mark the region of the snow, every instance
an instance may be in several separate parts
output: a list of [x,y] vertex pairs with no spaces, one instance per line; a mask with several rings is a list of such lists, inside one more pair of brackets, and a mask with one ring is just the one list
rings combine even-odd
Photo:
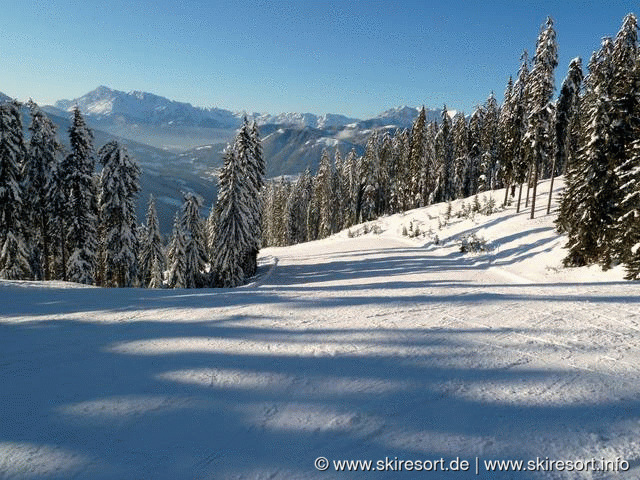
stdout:
[[[317,242],[262,250],[258,278],[240,289],[159,290],[87,288],[63,282],[0,282],[0,478],[160,479],[371,478],[371,473],[316,472],[313,459],[445,459],[532,459],[549,457],[554,460],[625,459],[632,467],[614,478],[638,478],[640,461],[640,314],[638,284],[624,281],[620,266],[604,273],[597,268],[561,268],[565,240],[554,232],[552,215],[545,215],[548,181],[540,184],[536,219],[530,221],[528,208],[516,215],[514,207],[474,219],[453,218],[444,226],[445,203],[388,217],[353,228]],[[492,249],[480,254],[460,254],[457,241],[472,231],[485,238]],[[600,472],[548,472],[527,473],[526,478],[611,478]],[[401,230],[411,224],[430,234],[408,239]],[[451,473],[429,472],[429,478],[459,478]],[[504,473],[490,478],[522,478],[523,474]],[[395,478],[397,471],[373,477]],[[492,193],[499,205],[504,193]],[[458,212],[462,201],[455,201],[452,210]]]

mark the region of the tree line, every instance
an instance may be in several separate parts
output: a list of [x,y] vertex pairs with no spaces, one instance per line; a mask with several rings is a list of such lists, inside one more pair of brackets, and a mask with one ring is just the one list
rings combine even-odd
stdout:
[[514,202],[518,213],[523,207],[530,209],[530,218],[534,218],[536,210],[536,188],[541,179],[552,179],[546,210],[550,214],[554,176],[565,174],[565,190],[562,196],[556,224],[559,231],[568,234],[566,266],[578,266],[599,262],[605,269],[619,262],[625,263],[629,280],[640,278],[640,68],[635,14],[628,14],[615,39],[605,38],[599,51],[592,56],[585,79],[580,57],[571,61],[558,95],[554,101],[554,72],[558,64],[556,34],[551,18],[541,28],[532,62],[524,50],[515,80],[509,77],[501,106],[493,94],[468,117],[461,112],[451,117],[445,105],[439,122],[427,123],[424,106],[411,128],[390,133],[372,132],[362,157],[353,150],[344,158],[337,148],[333,159],[325,149],[315,175],[308,169],[295,180],[280,179],[269,183],[264,190],[263,245],[281,246],[323,238],[357,223],[427,205],[470,196],[493,189],[505,188],[504,204]]
[[[77,107],[73,110],[69,136],[70,151],[66,152],[57,137],[56,126],[34,102],[28,102],[31,120],[29,140],[25,138],[20,104],[14,101],[0,104],[0,279],[66,280],[84,284],[117,287],[129,286],[191,288],[209,286],[230,287],[240,285],[256,272],[261,233],[261,207],[259,193],[264,183],[264,166],[258,129],[245,118],[235,141],[226,149],[224,164],[221,171],[218,198],[207,221],[201,217],[202,198],[186,192],[182,209],[178,211],[169,245],[165,247],[160,232],[154,199],[151,195],[145,224],[138,225],[135,212],[140,185],[140,168],[124,147],[116,141],[109,142],[96,151],[93,144],[93,134]],[[96,172],[96,159],[101,169]]]

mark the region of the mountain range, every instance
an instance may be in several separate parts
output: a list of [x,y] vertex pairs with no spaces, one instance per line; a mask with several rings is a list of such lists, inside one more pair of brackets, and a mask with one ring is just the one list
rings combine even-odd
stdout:
[[[223,149],[233,138],[244,116],[256,121],[260,127],[268,177],[297,174],[309,166],[312,172],[316,169],[323,149],[328,148],[332,154],[338,147],[343,155],[352,149],[361,155],[372,130],[394,131],[398,129],[410,128],[418,113],[418,108],[404,106],[387,110],[373,118],[362,120],[338,114],[288,113],[275,114],[248,112],[235,112],[219,108],[204,108],[141,91],[124,92],[101,86],[86,94],[72,100],[59,100],[53,105],[42,107],[58,126],[60,132],[66,132],[69,126],[70,113],[77,104],[94,131],[98,148],[108,141],[116,139],[124,143],[140,164],[143,170],[142,187],[139,216],[142,220],[148,193],[154,193],[158,202],[158,211],[162,232],[169,232],[176,209],[182,204],[182,191],[193,191],[203,197],[206,211],[216,198],[215,172],[221,165]],[[441,110],[427,110],[427,121],[439,121]],[[0,101],[9,100],[8,96],[0,93]]]

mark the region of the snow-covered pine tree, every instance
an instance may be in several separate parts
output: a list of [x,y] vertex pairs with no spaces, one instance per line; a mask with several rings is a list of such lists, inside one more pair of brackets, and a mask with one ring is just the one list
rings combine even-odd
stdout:
[[[261,193],[261,202],[263,206],[262,229],[262,245],[267,247],[274,246],[275,219],[273,213],[274,208],[275,190],[274,181],[268,181]],[[210,259],[215,258],[215,244],[210,249]],[[209,239],[213,239],[215,242],[215,235]],[[216,219],[218,214],[216,213]]]
[[500,111],[498,126],[499,146],[498,150],[499,158],[498,160],[499,166],[497,173],[498,182],[505,187],[505,193],[503,205],[507,206],[508,197],[513,177],[513,129],[512,129],[514,117],[513,112],[514,108],[513,101],[513,80],[510,76],[504,94],[504,101]]
[[468,164],[466,169],[464,191],[466,196],[470,196],[476,194],[479,188],[479,172],[483,151],[482,142],[484,118],[485,112],[483,107],[478,106],[471,116],[469,122],[469,155]]
[[491,190],[496,187],[496,176],[498,157],[498,125],[500,113],[498,103],[492,91],[485,104],[483,111],[483,118],[481,134],[481,157],[478,170],[478,192]]
[[390,213],[397,213],[408,209],[409,199],[410,194],[409,189],[410,184],[408,155],[409,153],[409,133],[406,129],[396,133],[393,139],[393,164],[395,165],[394,174],[391,179]]
[[436,151],[436,138],[439,128],[437,122],[431,122],[426,126],[424,140],[424,157],[423,161],[425,166],[421,171],[421,175],[420,184],[423,185],[423,195],[426,195],[425,205],[434,203],[434,199],[439,195],[438,188],[437,177],[434,173],[438,171],[439,165],[439,160]]
[[554,89],[554,71],[558,63],[557,56],[557,50],[556,35],[551,17],[547,17],[546,25],[542,29],[538,38],[534,63],[529,80],[529,103],[530,113],[528,119],[527,136],[532,152],[532,183],[533,189],[531,211],[531,219],[535,217],[535,210],[537,187],[539,173],[550,159],[554,148],[554,133],[552,128],[553,112],[551,101]]
[[300,218],[300,181],[302,177],[300,177],[291,187],[286,201],[283,220],[284,222],[285,238],[287,245],[290,245],[298,243],[301,236],[301,226],[306,223]]
[[436,183],[436,188],[439,193],[438,197],[434,198],[435,202],[448,201],[454,198],[452,183],[453,157],[452,124],[445,104],[441,114],[441,122],[435,140],[437,165],[437,169],[435,173]]
[[9,279],[24,279],[30,276],[29,254],[25,242],[25,234],[27,227],[25,215],[25,191],[22,172],[24,168],[25,160],[27,154],[23,136],[22,122],[20,116],[20,105],[16,102],[8,102],[0,104],[0,278]]
[[[345,223],[345,218],[344,220],[346,197],[345,180],[343,176],[343,162],[339,147],[336,147],[334,158],[333,173],[333,181],[332,185],[333,199],[332,205],[333,213],[332,213],[334,220],[332,233],[340,231],[343,227]],[[294,185],[292,191],[296,189]]]
[[136,162],[130,157],[125,147],[121,145],[116,141],[111,141],[101,148],[98,154],[103,168],[100,176],[98,205],[100,222],[99,227],[102,256],[101,263],[104,269],[101,277],[104,285],[112,287],[130,287],[137,274],[138,260],[137,256],[138,246],[136,215],[136,202],[139,189],[140,169]]
[[513,115],[512,132],[510,136],[513,142],[512,150],[513,154],[513,182],[519,185],[518,199],[517,203],[516,212],[520,211],[522,195],[523,185],[527,178],[527,173],[529,169],[529,163],[528,158],[530,154],[528,146],[524,139],[526,134],[527,120],[529,113],[529,103],[528,98],[529,86],[529,65],[528,52],[525,50],[521,56],[521,62],[517,78],[514,84],[512,92]]
[[26,178],[26,204],[28,208],[31,254],[31,269],[36,280],[49,280],[52,276],[52,255],[55,248],[55,241],[52,227],[61,213],[54,210],[56,192],[58,188],[56,174],[58,162],[58,156],[62,151],[62,146],[56,136],[56,128],[52,121],[45,115],[35,102],[30,101],[28,105],[30,110],[32,120],[29,129],[31,133],[25,170]]
[[640,280],[640,138],[632,144],[627,162],[617,169],[621,190],[624,194],[620,206],[621,215],[616,225],[620,232],[616,245],[619,256],[625,264],[626,270],[626,278],[630,280]]
[[202,199],[198,196],[191,193],[186,193],[181,219],[181,230],[184,235],[185,269],[185,278],[184,280],[186,288],[201,288],[205,286],[205,273],[207,261],[207,254],[205,232],[204,226],[200,214],[200,210],[202,203]]
[[[166,263],[165,253],[162,241],[154,196],[150,195],[147,209],[145,235],[142,242],[139,264],[142,285],[151,288],[160,288],[162,284],[162,272],[164,271]],[[153,276],[159,273],[159,283],[157,278]],[[154,272],[155,268],[159,272]]]
[[259,131],[256,122],[249,124],[246,116],[236,138],[234,146],[246,176],[247,186],[249,190],[248,197],[250,202],[248,206],[249,212],[249,228],[251,235],[251,239],[243,261],[243,269],[247,277],[254,275],[257,269],[257,257],[260,246],[262,221],[262,209],[260,192],[264,186],[265,164],[263,157]]
[[466,196],[465,187],[465,174],[469,160],[469,136],[467,124],[464,113],[460,112],[455,115],[452,125],[452,137],[453,149],[452,190],[453,198],[462,198]]
[[324,238],[329,236],[333,231],[333,225],[334,215],[333,206],[334,202],[333,193],[333,175],[330,157],[327,149],[323,150],[316,178],[314,198],[318,205],[319,220],[318,233],[318,238]]
[[376,177],[378,186],[376,204],[376,215],[379,216],[390,212],[391,183],[395,174],[395,158],[393,154],[393,141],[391,135],[386,131],[382,136],[379,148],[379,163]]
[[414,122],[411,131],[409,149],[410,190],[411,196],[411,206],[408,208],[413,208],[426,205],[429,194],[428,187],[430,180],[429,164],[425,159],[426,116],[426,112],[423,105],[418,116]]
[[380,164],[379,155],[379,138],[378,134],[375,130],[370,136],[367,142],[364,155],[358,159],[357,167],[359,182],[359,196],[358,209],[359,213],[358,220],[364,222],[371,220],[375,218],[378,187],[377,180],[377,172]]
[[547,208],[547,214],[550,213],[553,190],[554,180],[557,171],[564,171],[564,166],[567,161],[567,155],[569,148],[572,143],[572,136],[576,133],[571,130],[573,117],[577,115],[577,110],[579,103],[579,95],[583,77],[581,60],[579,57],[571,60],[567,76],[564,80],[561,89],[557,102],[556,113],[556,120],[555,125],[557,146],[551,171],[551,182]]
[[[215,202],[211,207],[206,222],[206,231],[207,253],[210,266],[211,268],[211,261],[214,257],[215,247],[215,234],[217,227],[217,217],[219,213],[216,209]],[[262,244],[265,245],[265,236],[266,232],[265,225],[267,213],[267,206],[265,202],[265,189],[262,189],[260,196],[260,203],[263,209],[261,226]]]
[[627,14],[613,44],[611,63],[612,69],[611,85],[609,148],[608,146],[610,166],[615,175],[617,188],[613,191],[611,200],[617,209],[615,222],[607,228],[605,240],[611,251],[611,257],[627,263],[633,255],[632,250],[640,240],[637,236],[637,225],[640,220],[637,198],[639,187],[637,170],[640,166],[637,148],[637,142],[640,137],[640,75],[637,20],[635,14]]
[[151,277],[150,281],[147,286],[147,288],[157,289],[159,288],[163,288],[163,270],[157,258],[154,258],[153,265],[151,271]]
[[93,147],[93,133],[87,126],[80,110],[76,107],[73,112],[73,118],[69,133],[71,151],[62,164],[63,183],[67,194],[67,202],[65,215],[66,241],[65,251],[69,253],[63,278],[79,283],[90,284],[94,282],[97,249],[98,245],[97,230],[96,192],[93,177],[95,166]]
[[172,234],[167,253],[168,272],[167,283],[170,288],[185,288],[186,284],[185,280],[186,274],[185,238],[182,231],[179,213],[177,211],[174,221]]
[[240,285],[245,281],[246,275],[243,269],[243,265],[247,251],[253,247],[254,243],[252,227],[251,223],[254,219],[250,210],[255,202],[248,198],[251,193],[251,189],[248,183],[244,166],[242,162],[234,148],[230,148],[225,152],[223,165],[220,171],[218,197],[216,208],[219,213],[217,223],[214,245],[215,256],[212,260],[217,286],[228,287],[234,287]]
[[569,253],[563,262],[567,266],[582,266],[600,261],[607,266],[609,261],[605,235],[608,226],[613,224],[615,217],[615,206],[612,200],[612,191],[615,187],[616,180],[610,168],[608,155],[609,99],[612,41],[606,37],[599,52],[593,56],[589,64],[589,74],[585,80],[585,94],[582,104],[583,128],[579,155],[569,167],[566,180],[567,185],[563,197],[559,216],[557,220],[558,227],[567,232]]
[[345,179],[346,197],[344,227],[349,227],[355,224],[357,220],[356,211],[357,213],[358,191],[357,168],[357,161],[358,157],[355,149],[353,148],[346,157],[343,167],[343,178]]

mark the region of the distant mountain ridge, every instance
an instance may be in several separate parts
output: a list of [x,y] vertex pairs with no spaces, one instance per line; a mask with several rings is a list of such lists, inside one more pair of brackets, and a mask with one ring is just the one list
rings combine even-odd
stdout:
[[[105,122],[133,122],[158,126],[184,126],[227,129],[237,129],[244,116],[255,119],[259,126],[270,124],[301,128],[307,127],[320,129],[358,126],[364,128],[392,126],[398,128],[409,128],[419,112],[419,108],[404,106],[386,110],[374,118],[363,120],[346,116],[341,114],[329,113],[322,115],[294,112],[274,114],[264,113],[235,112],[217,107],[206,108],[193,106],[189,103],[174,101],[158,95],[141,91],[125,92],[101,86],[80,97],[70,100],[59,100],[52,106],[56,109],[69,112],[77,105],[84,114],[94,121]],[[428,121],[440,120],[441,110],[427,110]]]
[[[163,232],[168,232],[176,209],[182,204],[182,191],[193,191],[203,196],[207,210],[217,195],[215,173],[222,163],[222,152],[226,144],[233,139],[245,113],[216,108],[204,108],[141,91],[124,92],[101,86],[74,100],[60,100],[53,106],[42,106],[58,126],[60,137],[64,142],[69,123],[70,112],[77,104],[96,134],[96,146],[99,147],[109,140],[116,139],[126,144],[135,158],[140,162],[143,172],[141,196],[138,211],[142,219],[148,193],[154,193],[158,201],[158,209]],[[332,155],[338,148],[344,157],[353,148],[359,156],[363,153],[367,140],[373,131],[390,132],[411,127],[420,110],[414,107],[403,106],[389,109],[370,119],[362,120],[338,114],[317,115],[312,113],[252,113],[247,116],[256,120],[261,131],[267,176],[295,175],[308,168],[315,173],[324,148],[328,149]],[[441,121],[441,110],[427,110],[427,121]],[[7,95],[0,93],[0,102],[12,99]],[[25,128],[29,121],[25,118]]]

